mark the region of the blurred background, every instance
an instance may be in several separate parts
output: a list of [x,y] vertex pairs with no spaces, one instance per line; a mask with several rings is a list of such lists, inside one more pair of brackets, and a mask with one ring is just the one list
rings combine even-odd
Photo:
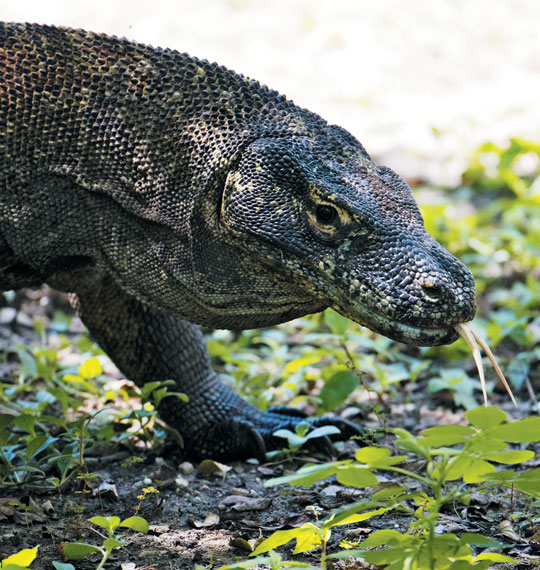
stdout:
[[467,156],[479,144],[489,140],[502,144],[510,135],[538,138],[540,121],[540,37],[540,3],[534,0],[439,0],[408,0],[406,4],[399,0],[272,0],[156,0],[152,1],[68,0],[0,0],[0,18],[7,21],[28,21],[85,28],[94,31],[120,35],[146,43],[174,48],[221,64],[255,78],[280,91],[299,104],[348,129],[359,138],[370,153],[408,178],[418,177],[449,186],[458,182]]

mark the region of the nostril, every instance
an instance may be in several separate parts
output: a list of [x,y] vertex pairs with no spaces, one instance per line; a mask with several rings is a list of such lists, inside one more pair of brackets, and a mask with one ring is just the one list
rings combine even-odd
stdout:
[[427,298],[432,301],[438,301],[444,297],[444,288],[440,286],[429,283],[425,283],[425,284],[421,286],[422,291]]

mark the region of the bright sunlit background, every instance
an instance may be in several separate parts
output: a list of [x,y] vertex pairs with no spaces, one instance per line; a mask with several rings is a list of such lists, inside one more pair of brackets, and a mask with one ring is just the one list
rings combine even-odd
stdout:
[[169,0],[139,1],[26,0],[22,2],[0,0],[0,19],[14,21],[28,21],[80,27],[176,49],[226,65],[283,92],[299,104],[348,129],[360,139],[369,152],[407,177],[423,176],[437,183],[451,184],[457,181],[470,151],[486,140],[501,142],[510,136],[522,135],[538,140],[540,120],[540,36],[540,3],[535,0],[437,0],[336,0]]

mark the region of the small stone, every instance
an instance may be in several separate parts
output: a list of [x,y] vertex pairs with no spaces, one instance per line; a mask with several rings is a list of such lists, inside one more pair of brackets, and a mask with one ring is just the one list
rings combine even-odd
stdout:
[[321,494],[326,497],[337,497],[338,495],[339,494],[343,492],[343,487],[338,485],[328,485],[328,486],[323,489],[322,488]]
[[233,495],[238,495],[247,496],[251,495],[250,490],[243,488],[235,487],[231,489],[230,492]]
[[180,475],[178,475],[175,479],[175,485],[180,488],[188,488],[189,486],[189,481],[184,477]]
[[245,502],[239,502],[233,505],[232,509],[238,512],[255,511],[265,511],[270,507],[271,503],[271,499],[265,498],[255,498],[253,499],[249,499]]
[[16,309],[10,307],[7,307],[0,309],[0,324],[4,325],[13,323],[16,317]]
[[348,406],[341,414],[341,415],[344,419],[348,419],[354,417],[363,415],[363,413],[362,409],[356,406]]
[[194,465],[187,461],[185,461],[179,465],[178,469],[183,475],[187,476],[192,475],[195,471]]
[[33,319],[27,315],[27,314],[20,311],[19,311],[16,316],[16,323],[25,327],[32,328],[33,326]]
[[162,524],[158,525],[150,525],[149,528],[150,532],[155,535],[158,535],[166,533],[170,531],[170,526],[167,524]]
[[219,507],[232,506],[239,504],[245,503],[249,503],[252,499],[244,495],[229,495],[220,502]]

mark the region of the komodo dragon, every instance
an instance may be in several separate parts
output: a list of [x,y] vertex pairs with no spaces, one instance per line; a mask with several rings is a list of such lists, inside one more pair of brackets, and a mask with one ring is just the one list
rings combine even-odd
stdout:
[[[160,417],[183,433],[188,451],[198,457],[230,458],[252,456],[263,458],[277,428],[294,426],[299,420],[292,411],[259,412],[219,383],[209,363],[199,326],[238,329],[265,327],[331,307],[352,320],[393,339],[418,345],[437,345],[452,342],[458,337],[452,326],[472,319],[475,311],[474,280],[466,267],[438,244],[424,229],[422,217],[406,183],[388,168],[374,164],[361,144],[348,132],[299,107],[276,92],[220,66],[167,49],[156,49],[114,37],[52,26],[0,23],[0,286],[5,290],[44,284],[76,294],[78,309],[89,331],[125,375],[136,382],[175,379],[176,389],[189,395],[189,404],[169,397],[160,405]],[[347,438],[355,429],[337,418],[314,418],[313,425],[336,424]]]

